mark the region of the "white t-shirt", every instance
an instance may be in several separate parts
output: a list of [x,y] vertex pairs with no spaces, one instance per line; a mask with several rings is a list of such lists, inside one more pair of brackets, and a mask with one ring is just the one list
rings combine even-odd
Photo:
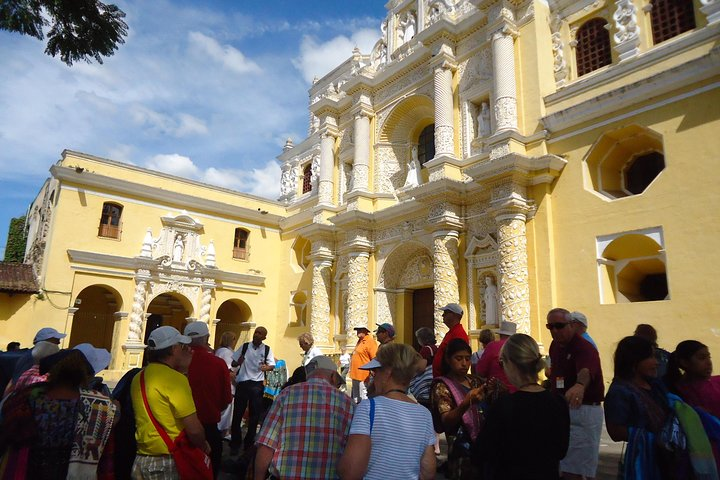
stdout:
[[303,357],[302,366],[307,366],[308,363],[315,357],[323,355],[319,348],[313,345],[307,352],[303,354]]
[[[265,350],[266,346],[262,343],[256,348],[252,342],[249,342],[244,361],[238,370],[236,378],[238,382],[251,380],[254,381],[264,381],[264,372],[260,370],[260,365],[265,361]],[[267,364],[275,367],[275,360],[271,351],[268,346]],[[242,344],[233,355],[233,360],[237,362],[242,354]]]
[[411,403],[380,396],[374,398],[375,406],[373,426],[370,433],[370,400],[364,400],[356,407],[349,433],[371,436],[371,451],[368,468],[364,478],[372,480],[376,479],[385,480],[389,478],[408,479],[417,479],[419,475],[421,458],[427,446],[434,446],[436,437],[431,416],[429,410],[419,404]]
[[350,364],[351,358],[350,354],[346,353],[342,354],[341,354],[339,358],[340,364],[342,367],[349,366]]

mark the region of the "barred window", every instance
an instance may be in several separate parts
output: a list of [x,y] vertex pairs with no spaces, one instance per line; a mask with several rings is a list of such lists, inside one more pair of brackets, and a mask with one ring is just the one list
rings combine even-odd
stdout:
[[424,128],[420,134],[418,141],[418,159],[421,166],[435,157],[435,142],[434,135],[435,125],[433,124]]
[[234,243],[233,252],[233,258],[238,259],[247,259],[247,246],[249,234],[247,230],[240,228],[236,228],[235,231]]
[[100,223],[99,225],[98,236],[102,237],[118,239],[120,238],[121,228],[121,223],[120,223],[122,214],[123,206],[119,204],[109,202],[105,202],[103,206]]
[[312,170],[311,165],[307,165],[303,171],[303,175],[302,192],[303,194],[312,191],[312,184],[311,180],[312,174]]
[[676,36],[686,31],[694,29],[696,25],[695,22],[693,4],[692,0],[653,0],[651,3],[652,7],[651,12],[651,24],[654,44],[660,43]]
[[607,22],[604,18],[594,18],[584,23],[577,31],[576,61],[577,67],[578,77],[582,76],[612,63],[610,36],[606,28]]

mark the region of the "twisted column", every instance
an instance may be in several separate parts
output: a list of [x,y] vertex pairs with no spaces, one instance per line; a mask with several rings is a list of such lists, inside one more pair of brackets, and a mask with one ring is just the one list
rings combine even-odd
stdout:
[[511,130],[517,130],[518,126],[517,117],[517,103],[514,48],[514,42],[512,34],[508,28],[504,28],[492,34],[492,50],[494,81],[494,110],[496,131]]
[[331,345],[332,341],[330,338],[330,293],[332,279],[331,274],[332,261],[329,259],[313,259],[311,302],[310,331],[318,345]]
[[530,311],[528,275],[528,264],[526,226],[526,216],[520,212],[496,216],[499,260],[498,264],[501,320],[516,323],[518,333],[530,334]]
[[352,184],[352,191],[368,191],[369,185],[369,167],[370,145],[370,119],[367,113],[360,112],[354,116],[354,154]]
[[147,285],[147,281],[143,279],[138,279],[137,282],[133,298],[132,310],[130,316],[129,330],[127,339],[129,343],[142,343],[142,335],[143,325],[145,318],[145,305]]
[[357,341],[357,337],[354,328],[368,323],[368,314],[369,308],[368,297],[369,275],[368,270],[369,256],[369,252],[350,252],[348,260],[348,272],[347,276],[348,280],[347,303],[345,325],[348,345],[354,345]]
[[199,321],[209,324],[210,319],[210,315],[212,294],[212,286],[203,286],[202,289],[201,304],[200,308]]
[[441,337],[446,333],[447,329],[442,320],[442,313],[439,309],[449,303],[459,303],[459,292],[457,271],[458,267],[458,232],[454,230],[441,230],[433,233],[433,255],[434,303],[434,324],[436,334]]
[[325,131],[321,136],[320,164],[319,181],[319,188],[318,193],[319,203],[333,204],[334,184],[333,180],[334,154],[334,148],[335,136]]
[[442,155],[454,156],[454,151],[453,100],[452,87],[452,70],[450,65],[446,61],[434,68],[435,122],[435,153],[436,157]]

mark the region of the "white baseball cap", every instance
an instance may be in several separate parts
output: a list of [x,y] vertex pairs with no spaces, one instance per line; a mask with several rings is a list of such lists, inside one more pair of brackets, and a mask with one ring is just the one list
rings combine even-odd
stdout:
[[107,368],[109,365],[111,357],[110,353],[105,348],[97,348],[89,343],[83,343],[75,346],[74,349],[81,351],[85,356],[88,362],[92,367],[95,374]]
[[171,326],[161,326],[151,332],[148,339],[148,350],[160,350],[176,344],[190,344],[192,339],[189,337],[181,334],[178,330]]
[[582,313],[578,311],[573,311],[570,315],[573,321],[576,322],[580,323],[586,327],[588,326],[588,321],[586,316]]
[[191,337],[201,337],[209,335],[209,330],[208,325],[204,322],[199,321],[195,321],[190,323],[185,327],[184,331],[184,335]]
[[442,311],[449,311],[461,316],[465,313],[464,312],[462,308],[459,304],[455,303],[450,303],[439,309]]

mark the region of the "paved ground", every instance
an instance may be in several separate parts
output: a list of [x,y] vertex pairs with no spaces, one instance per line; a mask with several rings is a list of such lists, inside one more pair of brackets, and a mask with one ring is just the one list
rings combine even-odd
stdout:
[[[600,459],[597,476],[597,480],[613,480],[617,478],[617,474],[618,462],[620,458],[621,447],[622,443],[616,443],[611,440],[603,428],[603,434],[601,438],[600,453]],[[240,457],[236,456],[231,457],[229,448],[226,441],[224,453],[224,461],[229,465],[237,461]],[[438,457],[438,465],[446,460],[447,445],[442,435],[441,440],[441,453]],[[218,479],[223,480],[238,479],[237,474],[227,472],[223,472]],[[437,474],[436,479],[441,480],[446,478],[443,474]]]

